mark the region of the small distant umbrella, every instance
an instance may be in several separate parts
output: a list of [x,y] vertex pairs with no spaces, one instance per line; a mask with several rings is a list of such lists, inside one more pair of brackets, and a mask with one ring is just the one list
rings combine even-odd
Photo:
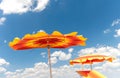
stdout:
[[77,64],[82,64],[82,65],[86,64],[90,64],[91,66],[91,70],[92,68],[92,64],[95,62],[102,62],[106,60],[110,62],[111,62],[115,59],[112,57],[103,55],[89,54],[90,55],[85,55],[77,58],[73,60],[70,60],[70,64],[72,65]]
[[26,34],[22,39],[18,38],[15,38],[11,43],[10,41],[9,46],[15,50],[23,50],[27,49],[42,48],[47,48],[48,50],[48,57],[50,69],[50,78],[52,78],[51,62],[50,57],[50,48],[67,48],[71,46],[79,46],[77,45],[81,46],[85,46],[85,40],[86,42],[87,38],[85,38],[81,35],[77,35],[77,32],[73,32],[68,34],[61,34],[60,32],[56,31],[55,31],[51,34],[47,34],[46,32],[42,31],[43,32],[39,32],[35,34]]

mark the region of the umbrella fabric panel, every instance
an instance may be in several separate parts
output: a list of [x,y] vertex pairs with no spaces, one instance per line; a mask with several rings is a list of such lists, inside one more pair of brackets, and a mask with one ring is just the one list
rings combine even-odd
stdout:
[[82,56],[73,60],[70,61],[70,63],[71,65],[76,64],[91,64],[95,62],[102,62],[106,60],[110,62],[113,62],[111,61],[115,59],[114,58],[109,56],[101,55],[91,55],[93,54],[90,55]]
[[35,34],[27,34],[21,39],[19,38],[15,38],[13,41],[9,43],[10,47],[11,47],[15,50],[22,50],[26,49],[41,48],[47,48],[49,46],[51,48],[67,48],[71,46],[84,46],[86,45],[85,42],[87,39],[88,38],[85,38],[81,35],[77,35],[77,32],[73,32],[68,34],[64,34],[64,35],[57,31],[55,31],[51,34],[47,34],[46,32],[39,32]]

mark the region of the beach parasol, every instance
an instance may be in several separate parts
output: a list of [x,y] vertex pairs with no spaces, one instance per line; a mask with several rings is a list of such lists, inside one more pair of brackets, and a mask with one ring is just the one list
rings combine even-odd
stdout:
[[[91,66],[91,70],[92,68],[92,64],[95,62],[102,62],[106,60],[110,62],[111,62],[115,59],[112,57],[103,55],[93,54],[88,54],[90,55],[85,55],[77,58],[73,60],[70,60],[70,64],[72,65],[77,64],[82,64],[82,65],[86,64],[90,64]],[[83,68],[82,67],[82,69],[83,69]]]
[[21,38],[16,38],[11,42],[9,44],[10,47],[15,50],[23,50],[27,49],[42,48],[47,48],[48,50],[48,57],[50,69],[50,78],[52,78],[52,71],[51,67],[50,52],[50,48],[67,48],[71,46],[79,46],[77,45],[81,46],[85,46],[85,41],[88,40],[81,35],[77,35],[77,32],[73,32],[68,34],[61,34],[60,32],[56,31],[55,31],[51,34],[47,34],[46,32],[42,31],[43,32],[39,32],[35,34],[26,34],[23,38],[19,39]]
[[[94,70],[92,70],[92,64],[95,62],[104,62],[105,60],[111,62],[116,58],[114,58],[109,56],[94,54],[88,54],[90,55],[85,55],[77,58],[73,60],[70,60],[70,65],[78,64],[82,64],[82,70],[76,71],[77,73],[85,78],[107,78],[105,76],[98,72]],[[91,70],[83,70],[83,65],[85,64],[90,64],[91,68]]]

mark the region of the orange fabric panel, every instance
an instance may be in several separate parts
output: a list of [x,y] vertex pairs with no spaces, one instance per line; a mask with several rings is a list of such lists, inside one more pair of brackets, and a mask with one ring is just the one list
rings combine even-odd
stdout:
[[77,71],[78,74],[84,78],[106,78],[104,75],[94,70],[89,70],[91,71]]
[[79,46],[84,46],[86,45],[85,40],[86,42],[87,38],[85,38],[81,35],[77,35],[77,32],[73,32],[68,34],[61,34],[60,32],[56,31],[55,31],[51,34],[47,34],[47,33],[43,31],[44,32],[39,32],[35,34],[26,34],[23,38],[19,39],[21,38],[15,38],[11,43],[10,41],[9,46],[15,50],[22,50],[26,49],[39,48],[47,48],[49,46],[51,48],[67,48],[71,46],[76,46],[81,45]]
[[95,62],[102,62],[106,60],[112,62],[112,60],[116,59],[115,58],[108,56],[103,55],[99,55],[91,54],[92,55],[88,55],[82,56],[73,60],[70,60],[70,64],[72,65],[75,64],[93,64]]

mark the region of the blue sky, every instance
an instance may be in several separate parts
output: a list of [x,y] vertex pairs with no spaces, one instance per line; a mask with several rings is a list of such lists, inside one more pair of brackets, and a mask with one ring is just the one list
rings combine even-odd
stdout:
[[[79,78],[79,77],[74,71],[70,71],[73,69],[75,70],[80,67],[70,67],[69,64],[69,60],[78,57],[78,55],[82,55],[92,53],[100,53],[113,56],[117,58],[114,62],[109,64],[108,62],[104,63],[101,65],[95,65],[94,67],[95,69],[100,71],[104,74],[109,78],[114,78],[118,76],[118,72],[120,72],[120,50],[120,16],[120,4],[119,6],[120,1],[118,0],[113,1],[107,0],[0,0],[0,45],[1,43],[0,50],[0,76],[4,78],[37,78],[39,77],[44,78],[48,77],[47,73],[42,73],[42,77],[41,74],[35,67],[41,67],[43,72],[45,67],[47,72],[48,68],[47,59],[47,49],[36,49],[20,51],[15,51],[8,46],[9,42],[13,40],[16,36],[22,38],[25,34],[30,33],[30,34],[35,33],[39,31],[45,31],[50,34],[55,30],[57,30],[64,34],[69,33],[75,31],[77,31],[79,35],[82,35],[88,39],[86,43],[87,45],[84,47],[78,46],[72,47],[65,49],[51,49],[52,60],[53,64],[52,66],[54,71],[61,71],[66,72],[64,71],[69,71],[67,75],[62,76],[57,74],[53,77],[56,78],[69,77],[70,74],[72,78]],[[32,75],[28,72],[32,70],[36,73]],[[111,70],[116,71],[112,74],[111,75]],[[40,74],[40,75],[36,74],[37,71]]]

